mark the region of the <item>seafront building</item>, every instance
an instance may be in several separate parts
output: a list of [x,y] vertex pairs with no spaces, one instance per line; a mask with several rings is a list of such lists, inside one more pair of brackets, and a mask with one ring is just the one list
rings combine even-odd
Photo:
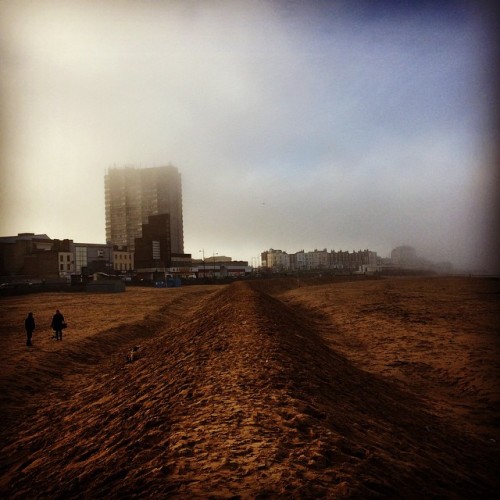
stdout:
[[[0,237],[0,273],[1,283],[66,282],[78,283],[93,278],[115,276],[130,281],[162,282],[169,278],[195,279],[232,278],[252,275],[254,269],[245,261],[232,261],[231,257],[214,255],[204,259],[192,259],[190,254],[172,253],[170,243],[170,214],[148,216],[148,223],[142,225],[142,236],[135,239],[136,254],[124,247],[103,243],[80,243],[67,239],[51,239],[46,234],[22,233],[15,236]],[[264,272],[280,273],[308,271],[323,271],[344,274],[359,273],[404,274],[426,271],[448,274],[454,272],[450,262],[434,263],[417,257],[415,250],[410,247],[397,247],[393,253],[394,259],[378,257],[376,253],[368,250],[352,251],[316,250],[307,252],[303,250],[288,255],[287,251],[271,249],[261,253],[262,265],[260,270]]]
[[169,214],[169,241],[171,253],[184,254],[181,175],[175,166],[165,166],[139,169],[134,167],[110,168],[105,175],[105,206],[106,228],[106,243],[126,247],[131,253],[135,251],[136,239],[142,237],[143,225],[149,224],[149,216]]
[[74,276],[87,276],[97,272],[108,274],[123,274],[134,270],[134,254],[125,249],[107,244],[79,243],[69,239],[52,239],[45,234],[21,233],[16,236],[0,237],[0,277],[24,277],[28,280],[36,279],[54,279],[61,278],[69,280]]
[[289,254],[285,251],[273,249],[272,248],[261,253],[262,267],[274,272],[321,270],[339,270],[352,272],[354,271],[359,272],[362,266],[368,266],[370,270],[375,269],[379,262],[376,252],[368,250],[362,250],[350,252],[346,251],[327,251],[327,249],[310,251],[306,252],[302,250],[298,252]]
[[[206,259],[199,261],[184,253],[181,176],[176,167],[166,166],[140,169],[134,167],[110,168],[105,175],[105,197],[106,243],[77,243],[70,239],[53,240],[45,234],[23,233],[14,236],[0,237],[0,277],[5,284],[21,278],[28,282],[35,278],[42,280],[51,279],[75,282],[87,280],[91,275],[103,276],[107,279],[114,275],[130,281],[134,279],[149,282],[162,282],[169,278],[223,278],[249,276],[253,269],[244,261],[233,262],[229,257],[214,255]],[[290,254],[282,250],[269,249],[261,253],[261,265],[264,272],[295,272],[315,270],[331,270],[336,273],[372,273],[426,270],[451,272],[451,265],[446,262],[437,265],[417,257],[415,249],[408,246],[399,246],[392,251],[391,259],[380,259],[375,252],[366,249],[352,252],[328,250],[300,251]]]
[[356,251],[330,250],[324,249],[305,252],[304,250],[290,254],[282,250],[270,249],[261,253],[261,261],[263,269],[274,273],[327,270],[340,273],[353,273],[372,274],[376,273],[389,274],[407,274],[413,272],[435,272],[445,274],[453,273],[453,266],[448,261],[435,263],[423,258],[419,258],[414,248],[406,245],[397,247],[391,252],[391,258],[380,258],[376,252],[367,249]]
[[148,224],[143,225],[143,236],[136,239],[136,254],[116,245],[92,243],[81,243],[66,239],[52,239],[45,234],[21,233],[15,236],[0,237],[0,276],[2,284],[37,283],[53,284],[60,283],[80,283],[115,276],[128,281],[165,282],[167,278],[191,278],[220,279],[248,276],[253,272],[247,261],[232,261],[231,257],[223,256],[216,256],[205,259],[192,259],[190,254],[177,254],[170,251],[168,237],[169,214],[162,214],[148,217]]

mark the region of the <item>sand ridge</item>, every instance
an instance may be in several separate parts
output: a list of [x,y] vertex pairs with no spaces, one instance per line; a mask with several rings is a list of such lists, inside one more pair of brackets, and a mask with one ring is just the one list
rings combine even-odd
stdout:
[[[376,363],[371,364],[347,348],[348,341],[361,342],[341,321],[349,321],[339,297],[382,290],[386,285],[401,289],[399,282],[340,283],[295,287],[288,282],[237,282],[229,286],[176,291],[146,290],[127,292],[123,298],[105,296],[86,310],[107,312],[115,327],[103,321],[104,330],[63,340],[65,351],[51,351],[55,343],[49,344],[29,369],[31,379],[36,371],[46,388],[34,380],[37,392],[30,404],[25,384],[16,382],[23,370],[18,364],[6,369],[10,398],[5,399],[7,423],[18,417],[24,406],[28,419],[8,426],[2,456],[2,490],[9,498],[26,496],[92,498],[142,497],[285,498],[389,497],[468,496],[494,497],[497,444],[483,435],[462,431],[457,420],[445,421],[426,395],[377,369],[383,350],[372,349]],[[123,362],[126,349],[140,341],[139,360],[129,364]],[[362,331],[362,315],[351,312],[358,321],[358,338]],[[57,358],[60,364],[59,380],[53,371]],[[124,304],[130,322],[119,323],[123,316]],[[402,335],[401,345],[410,349],[409,339]],[[6,306],[16,308],[16,300],[8,300]],[[328,310],[334,303],[336,308],[332,316]],[[317,293],[324,296],[325,304],[318,300]],[[431,293],[423,285],[422,296]],[[384,366],[394,362],[389,355]]]

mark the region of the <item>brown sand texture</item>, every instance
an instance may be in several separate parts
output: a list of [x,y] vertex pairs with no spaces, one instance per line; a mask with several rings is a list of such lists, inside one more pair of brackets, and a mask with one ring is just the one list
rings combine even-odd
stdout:
[[[214,498],[251,499],[280,498],[499,498],[499,388],[498,384],[500,280],[482,278],[405,277],[401,278],[237,281],[230,285],[185,287],[174,289],[132,288],[121,294],[48,293],[0,299],[2,318],[0,495],[4,498]],[[50,318],[58,307],[69,322],[62,343],[51,339]],[[26,347],[23,320],[33,310],[37,323],[32,348]],[[137,360],[126,364],[125,356],[135,344],[140,346]]]

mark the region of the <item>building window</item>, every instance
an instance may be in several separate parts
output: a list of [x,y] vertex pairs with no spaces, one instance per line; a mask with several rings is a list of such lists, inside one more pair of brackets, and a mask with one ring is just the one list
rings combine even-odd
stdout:
[[85,247],[76,247],[75,251],[76,257],[76,272],[79,273],[81,272],[81,268],[87,266],[87,248]]
[[60,271],[63,271],[64,269],[64,264],[60,264]]
[[154,260],[159,260],[160,258],[160,241],[152,241],[152,255]]

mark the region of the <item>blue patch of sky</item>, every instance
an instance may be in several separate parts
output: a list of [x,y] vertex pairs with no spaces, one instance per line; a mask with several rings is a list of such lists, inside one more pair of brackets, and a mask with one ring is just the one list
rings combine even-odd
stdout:
[[335,10],[335,2],[329,7],[324,4],[312,23],[304,23],[295,18],[297,30],[302,30],[296,37],[298,57],[302,57],[306,89],[311,91],[303,118],[315,123],[314,132],[307,140],[293,140],[286,144],[291,162],[296,159],[295,168],[300,170],[308,159],[312,164],[335,145],[347,153],[350,149],[354,155],[361,148],[366,148],[390,135],[409,141],[435,130],[436,135],[454,133],[465,138],[472,136],[479,120],[477,102],[481,84],[475,76],[482,71],[476,57],[479,46],[478,25],[474,23],[464,5],[439,5],[425,3],[416,8],[409,2],[400,3],[395,10],[388,9],[394,2],[383,2],[376,8],[367,3],[356,10]]

